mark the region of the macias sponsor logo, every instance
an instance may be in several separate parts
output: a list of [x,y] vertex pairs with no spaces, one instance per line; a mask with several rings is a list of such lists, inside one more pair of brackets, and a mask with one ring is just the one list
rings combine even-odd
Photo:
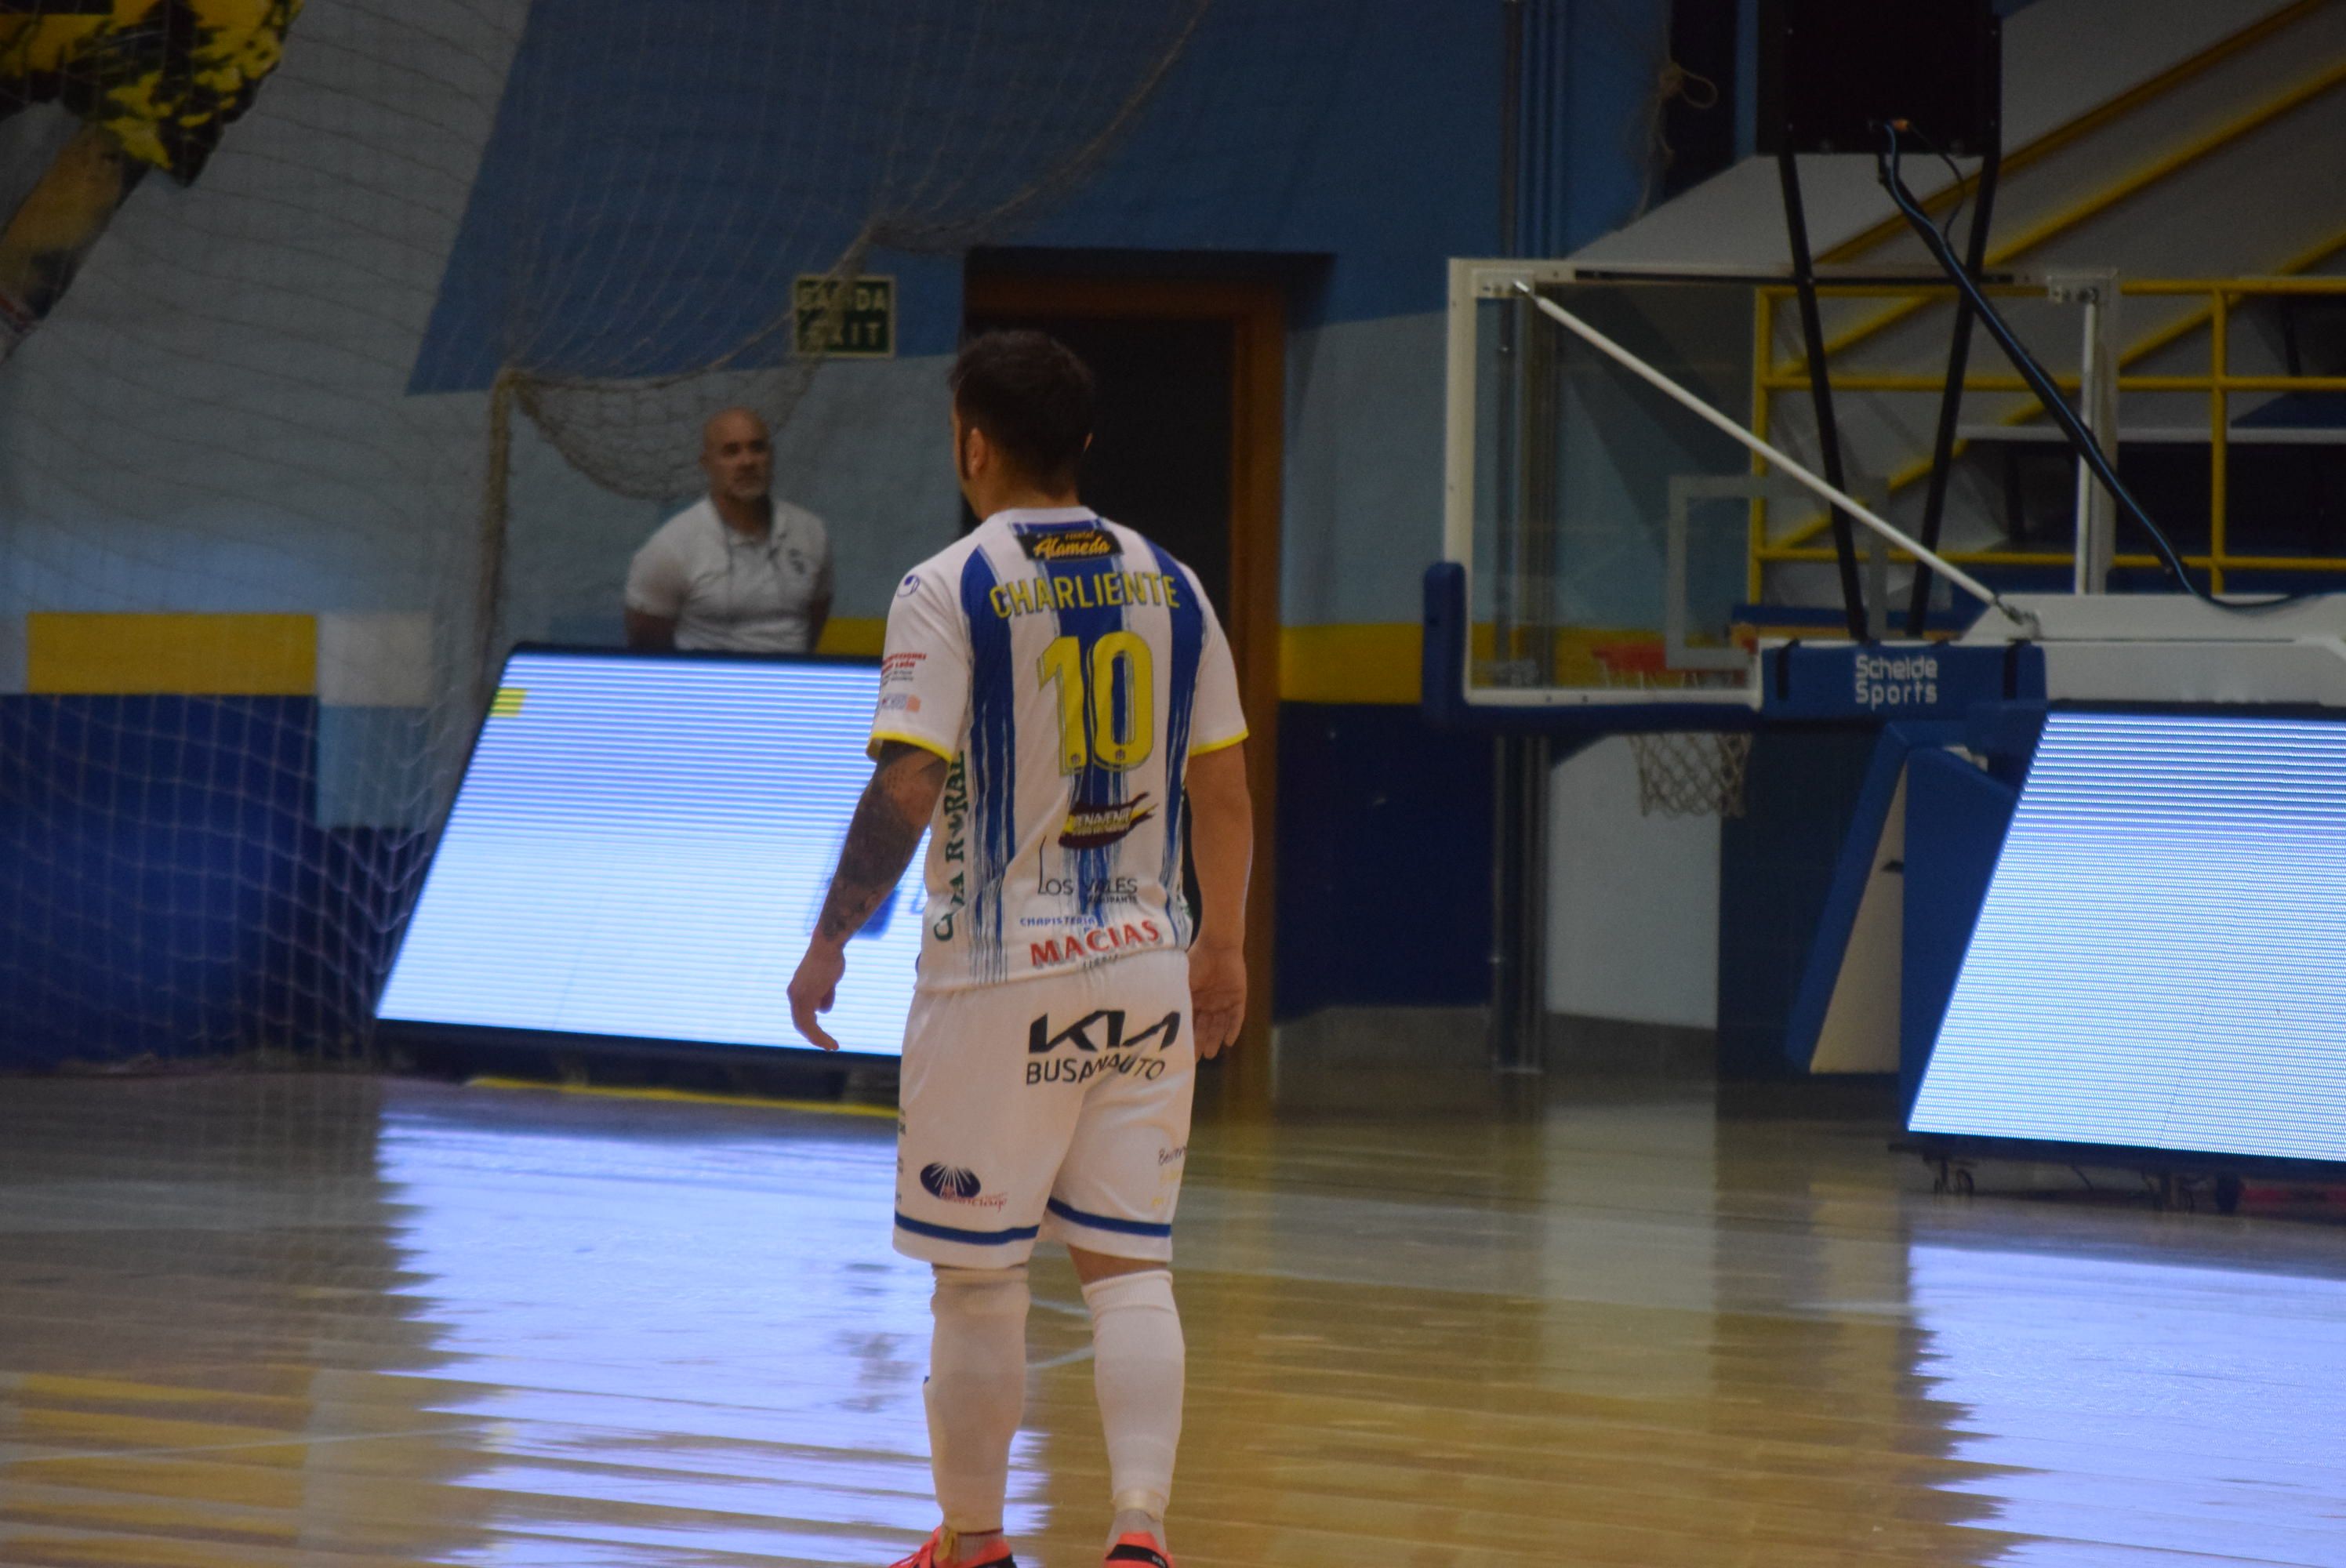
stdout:
[[1030,963],[1037,970],[1086,962],[1141,950],[1164,946],[1164,929],[1152,918],[1114,925],[1100,925],[1086,932],[1030,942]]
[[1043,575],[1013,578],[990,589],[989,601],[998,618],[1068,610],[1152,606],[1174,609],[1182,608],[1181,594],[1186,587],[1178,577],[1156,572],[1102,572],[1055,578]]
[[1072,805],[1057,839],[1059,846],[1072,850],[1097,850],[1120,841],[1156,813],[1148,804],[1150,796],[1143,791],[1128,802],[1108,804],[1076,801]]
[[1939,659],[1928,652],[1898,656],[1875,655],[1860,652],[1854,659],[1854,702],[1862,708],[1936,705],[1939,701]]
[[[1161,1078],[1168,1069],[1168,1054],[1180,1039],[1182,1014],[1177,1010],[1148,1028],[1127,1035],[1127,1013],[1122,1009],[1096,1010],[1055,1033],[1048,1014],[1035,1018],[1030,1025],[1026,1084],[1084,1084],[1099,1075],[1113,1074],[1152,1082]],[[1061,1047],[1072,1047],[1072,1054],[1061,1054]]]

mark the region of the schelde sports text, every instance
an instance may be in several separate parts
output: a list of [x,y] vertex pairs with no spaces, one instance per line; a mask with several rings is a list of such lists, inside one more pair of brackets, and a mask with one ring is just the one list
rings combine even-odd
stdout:
[[1936,705],[1939,701],[1939,659],[1929,653],[1892,657],[1859,653],[1854,662],[1854,701],[1862,708]]
[[1043,576],[1014,578],[989,590],[989,602],[999,618],[1063,610],[1154,605],[1176,610],[1182,607],[1178,595],[1184,585],[1178,577],[1167,574],[1148,572],[1120,572],[1054,578]]

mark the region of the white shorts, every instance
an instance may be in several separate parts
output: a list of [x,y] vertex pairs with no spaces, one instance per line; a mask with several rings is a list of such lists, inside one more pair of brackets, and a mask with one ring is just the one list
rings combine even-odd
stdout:
[[1173,952],[1122,958],[1077,973],[960,990],[916,993],[908,1022],[903,1064],[894,1247],[933,1264],[975,1268],[1008,1268],[1025,1262],[1041,1235],[1094,1252],[1148,1260],[1170,1260],[1172,1225],[1185,1164],[1195,1078],[1187,953]]

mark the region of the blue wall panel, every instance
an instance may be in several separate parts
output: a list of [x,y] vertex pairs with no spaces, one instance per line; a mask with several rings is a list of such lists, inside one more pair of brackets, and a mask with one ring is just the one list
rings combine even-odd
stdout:
[[[542,0],[531,11],[410,388],[419,392],[484,388],[507,361],[546,372],[634,377],[699,367],[760,333],[793,273],[828,271],[873,216],[882,239],[943,210],[980,211],[1049,165],[1000,130],[1015,119],[991,93],[1028,79],[1049,40],[991,29],[979,45],[993,59],[864,47],[845,63],[799,46],[787,11],[757,0],[687,0],[658,31],[657,67],[614,42],[645,31],[645,8],[617,0]],[[979,233],[938,237],[926,258],[882,246],[864,269],[900,276],[900,354],[948,352],[959,330],[959,246],[965,244],[1305,253],[1335,258],[1319,309],[1336,321],[1436,310],[1444,297],[1444,259],[1496,247],[1500,5],[1425,5],[1414,0],[1219,0],[1139,118],[1073,190]],[[788,335],[773,336],[734,362],[745,368],[788,357]],[[921,24],[882,7],[871,20],[876,40]],[[1137,70],[1111,52],[1100,70]],[[939,190],[973,186],[939,207]]]
[[1276,1009],[1280,1017],[1295,1017],[1331,1005],[1481,1005],[1489,995],[1492,814],[1491,744],[1487,738],[1435,733],[1410,707],[1291,704],[1281,706],[1278,845]]
[[403,906],[401,896],[421,849],[415,835],[319,830],[311,820],[317,707],[313,698],[17,696],[0,698],[0,751],[12,764],[0,781],[0,894],[10,901],[9,938],[0,961],[0,1070],[187,1055],[252,1046],[334,1044],[359,1027]]
[[[760,334],[791,275],[832,268],[871,218],[880,244],[864,269],[900,276],[900,354],[948,352],[959,330],[959,248],[969,244],[1174,252],[1280,253],[1330,258],[1326,280],[1298,300],[1301,325],[1382,318],[1440,309],[1446,258],[1497,249],[1503,5],[1423,5],[1421,0],[1217,0],[1139,116],[1070,188],[981,229],[912,239],[924,221],[1009,199],[1052,159],[1004,132],[1018,124],[998,96],[1031,87],[1053,30],[1005,25],[975,34],[977,58],[907,46],[924,29],[960,36],[912,4],[873,8],[868,36],[842,60],[801,45],[802,22],[763,0],[679,0],[659,18],[622,0],[538,0],[517,50],[410,390],[483,389],[505,361],[549,373],[638,377],[699,367]],[[1535,0],[1528,8],[1523,213],[1525,252],[1560,255],[1627,222],[1655,192],[1647,126],[1669,35],[1669,0]],[[1068,72],[1138,75],[1140,54],[1106,46],[1070,10],[1056,27]],[[732,362],[745,369],[787,357],[787,335],[770,336]],[[1046,108],[1038,138],[1056,157]]]

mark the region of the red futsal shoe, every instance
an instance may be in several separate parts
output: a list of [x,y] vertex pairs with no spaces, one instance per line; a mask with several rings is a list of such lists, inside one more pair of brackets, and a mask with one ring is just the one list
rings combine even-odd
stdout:
[[941,1526],[916,1552],[894,1564],[892,1568],[1017,1568],[1006,1541],[1001,1541],[976,1555],[960,1556],[958,1538],[950,1528]]
[[1105,1563],[1110,1568],[1117,1564],[1138,1564],[1145,1568],[1174,1568],[1172,1561],[1159,1550],[1154,1536],[1143,1533],[1132,1533],[1123,1537],[1108,1551]]

